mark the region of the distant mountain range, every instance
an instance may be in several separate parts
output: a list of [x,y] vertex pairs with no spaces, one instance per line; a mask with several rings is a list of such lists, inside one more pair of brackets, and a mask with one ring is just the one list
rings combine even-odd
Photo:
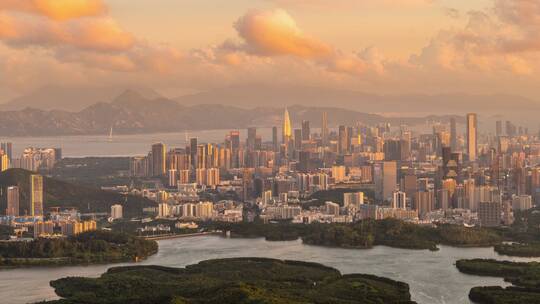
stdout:
[[278,87],[251,85],[224,88],[168,99],[151,89],[145,88],[131,88],[119,93],[118,89],[95,89],[47,87],[0,105],[0,134],[10,136],[27,136],[107,134],[112,126],[115,134],[127,134],[161,132],[172,132],[188,130],[233,129],[251,126],[267,126],[280,125],[284,106],[289,106],[293,121],[310,120],[314,127],[320,126],[321,112],[326,111],[331,125],[344,124],[350,125],[360,122],[371,124],[384,122],[414,125],[422,124],[429,120],[448,121],[450,114],[461,118],[465,112],[475,112],[480,114],[480,129],[493,129],[495,120],[506,119],[530,127],[534,133],[537,129],[540,104],[520,96],[500,95],[470,95],[464,94],[383,96],[347,90],[305,87]]
[[[474,95],[461,93],[429,95],[424,94],[380,95],[351,90],[301,86],[276,86],[254,84],[241,86],[233,86],[208,90],[203,92],[171,98],[185,106],[212,104],[218,104],[249,109],[268,106],[273,107],[281,107],[295,105],[301,105],[315,107],[325,107],[329,106],[353,110],[366,113],[380,113],[403,114],[403,116],[410,116],[458,114],[462,115],[469,112],[475,112],[486,115],[503,115],[509,112],[527,112],[540,110],[540,102],[529,99],[516,95]],[[36,90],[26,95],[19,97],[0,105],[0,111],[13,110],[21,110],[27,107],[44,110],[80,111],[98,102],[110,102],[123,92],[127,90],[135,92],[145,98],[153,100],[165,97],[152,89],[138,86],[124,87],[72,87],[48,86]]]
[[330,106],[370,113],[413,113],[442,115],[447,114],[462,114],[473,112],[492,115],[518,111],[523,112],[540,110],[540,103],[517,95],[475,95],[459,93],[430,95],[424,94],[394,95],[379,95],[350,90],[326,88],[322,87],[288,86],[278,86],[251,85],[247,86],[235,86],[211,90],[199,93],[179,97],[175,99],[184,105],[190,105],[210,103],[216,103],[234,106],[251,108],[261,105],[283,106],[295,104],[323,107]]
[[[283,107],[257,107],[249,109],[220,104],[203,104],[186,106],[170,99],[162,98],[150,99],[133,90],[126,90],[111,102],[102,102],[91,105],[77,112],[71,112],[60,110],[46,110],[27,108],[21,110],[0,112],[0,134],[12,136],[40,136],[65,135],[107,134],[112,126],[115,134],[129,134],[163,132],[174,132],[186,130],[230,129],[245,128],[249,126],[268,127],[281,124],[283,112]],[[358,122],[369,124],[388,122],[396,125],[401,124],[415,125],[424,123],[428,120],[448,121],[449,116],[403,117],[388,117],[333,107],[317,107],[298,105],[294,105],[288,108],[293,122],[298,123],[303,120],[310,120],[314,127],[320,126],[322,112],[327,111],[330,125],[345,124],[352,125]]]
[[146,98],[152,99],[161,98],[160,94],[150,88],[138,87],[119,88],[113,87],[71,87],[47,86],[38,89],[28,94],[13,99],[4,104],[0,104],[0,111],[10,111],[21,110],[27,108],[32,108],[44,110],[52,110],[79,111],[98,102],[109,102],[115,97],[119,95],[126,90],[130,90],[136,92]]

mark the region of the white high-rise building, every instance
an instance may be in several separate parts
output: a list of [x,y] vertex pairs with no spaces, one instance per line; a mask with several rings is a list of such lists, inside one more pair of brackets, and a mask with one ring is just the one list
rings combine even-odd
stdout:
[[169,169],[168,172],[168,183],[169,187],[176,187],[178,183],[178,174],[176,169]]
[[395,209],[401,209],[406,210],[406,194],[405,192],[397,191],[393,193],[392,208]]
[[158,206],[158,216],[164,218],[164,217],[168,217],[170,214],[170,208],[168,204],[166,203],[160,203]]
[[272,191],[270,190],[266,191],[265,190],[262,194],[262,201],[264,205],[271,203],[272,199]]
[[123,218],[123,209],[122,205],[118,204],[116,204],[111,206],[111,218],[115,219],[119,219]]

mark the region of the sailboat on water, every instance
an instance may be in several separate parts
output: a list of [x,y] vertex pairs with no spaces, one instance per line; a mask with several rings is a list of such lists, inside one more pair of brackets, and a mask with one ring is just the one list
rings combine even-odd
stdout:
[[112,142],[113,140],[113,128],[111,125],[109,134],[108,138],[108,142]]

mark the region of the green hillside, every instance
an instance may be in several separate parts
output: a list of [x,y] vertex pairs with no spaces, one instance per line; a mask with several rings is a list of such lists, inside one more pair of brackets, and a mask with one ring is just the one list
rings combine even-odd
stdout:
[[113,304],[127,303],[136,304],[151,304],[204,303],[209,304],[276,303],[328,303],[343,304],[364,303],[369,304],[374,303],[400,304],[412,303],[408,284],[370,275],[358,274],[343,275],[335,269],[314,263],[257,258],[234,258],[204,261],[184,268],[173,268],[158,266],[138,266],[111,268],[99,278],[65,278],[50,282],[57,294],[64,299],[46,303],[65,304],[77,303],[92,304],[102,303]]
[[77,265],[80,264],[84,265],[98,263],[115,263],[137,261],[148,257],[158,252],[158,242],[146,240],[126,234],[120,233],[96,230],[82,233],[78,235],[65,238],[41,238],[28,242],[0,242],[0,268],[5,267],[55,266]]
[[[50,178],[44,176],[43,180],[44,194],[44,206],[45,210],[51,207],[76,207],[81,213],[96,212],[110,212],[111,205],[119,203],[123,204],[124,216],[127,217],[138,216],[142,214],[142,208],[148,206],[155,206],[154,202],[145,198],[129,195],[124,195],[99,189],[73,184]],[[20,202],[21,206],[28,200],[29,194],[29,184],[31,171],[20,169],[10,169],[0,173],[0,213],[3,214],[7,206],[7,187],[12,186],[18,186],[20,189]]]

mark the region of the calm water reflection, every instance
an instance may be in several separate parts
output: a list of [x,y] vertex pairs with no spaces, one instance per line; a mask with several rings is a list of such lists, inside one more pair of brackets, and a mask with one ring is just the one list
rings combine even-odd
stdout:
[[[387,277],[408,283],[414,300],[424,304],[439,303],[468,303],[468,293],[471,287],[482,285],[507,285],[502,279],[467,275],[459,273],[454,265],[455,261],[462,258],[490,258],[510,260],[528,261],[532,259],[514,258],[499,256],[490,248],[458,248],[442,246],[440,251],[435,252],[398,249],[381,246],[368,250],[352,250],[302,245],[301,241],[283,242],[268,242],[263,239],[227,239],[215,236],[206,236],[191,238],[164,240],[159,242],[160,253],[141,263],[180,267],[208,259],[231,257],[264,257],[282,259],[292,259],[316,262],[337,268],[343,273],[367,273]],[[67,276],[88,276],[97,277],[112,265],[99,265],[97,266],[49,268],[17,269],[0,271],[0,297],[3,303],[26,303],[55,298],[54,291],[49,286],[48,281]]]

